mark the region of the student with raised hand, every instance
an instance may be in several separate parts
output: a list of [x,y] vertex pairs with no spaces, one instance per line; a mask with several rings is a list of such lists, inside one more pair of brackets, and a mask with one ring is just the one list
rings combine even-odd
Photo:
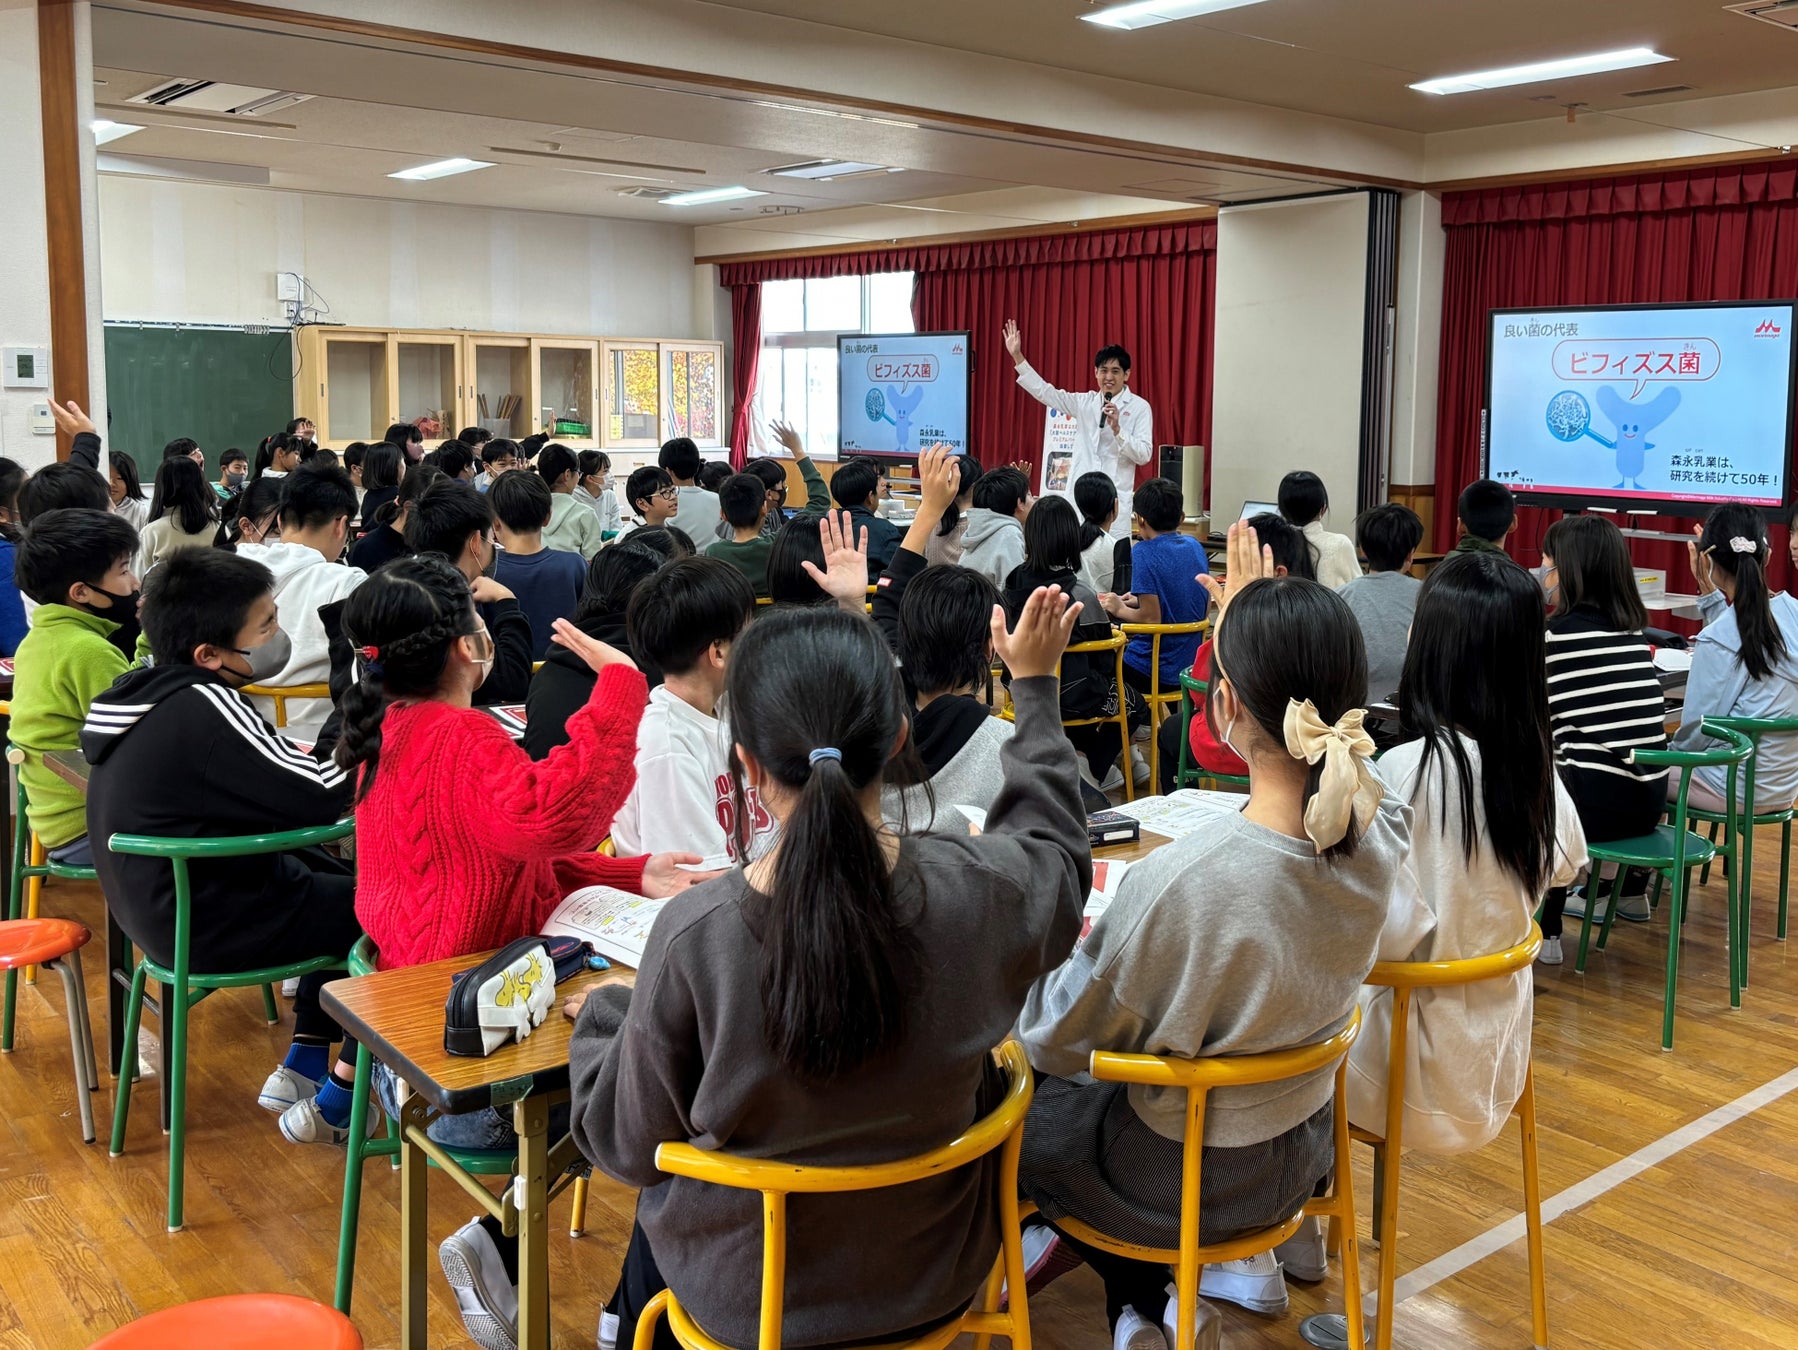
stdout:
[[[700,861],[694,854],[614,858],[595,852],[631,784],[630,752],[645,696],[644,680],[625,657],[559,621],[555,640],[580,654],[598,676],[585,707],[569,720],[569,741],[540,762],[533,761],[494,720],[471,706],[495,651],[463,575],[440,556],[396,561],[356,591],[344,609],[344,632],[358,656],[359,677],[342,696],[343,735],[335,751],[335,768],[357,780],[357,913],[384,970],[477,953],[535,933],[566,894],[585,886],[605,883],[650,896],[667,896],[697,879],[680,866]],[[516,1329],[516,1243],[488,1218],[468,1223],[442,1243],[442,1260],[472,1338],[482,1345],[506,1344]],[[429,1127],[432,1137],[453,1147],[496,1148],[513,1142],[509,1110],[442,1116]],[[377,1068],[375,1087],[384,1109],[396,1116],[402,1093],[385,1065]],[[480,786],[480,808],[470,812],[469,784]],[[511,1277],[483,1281],[483,1270]]]
[[883,793],[883,818],[895,828],[965,832],[969,819],[958,807],[988,810],[1003,785],[999,753],[1014,731],[1013,724],[995,716],[982,697],[990,683],[993,658],[989,616],[1000,595],[989,580],[975,571],[947,564],[927,565],[922,551],[940,535],[938,522],[955,502],[960,458],[941,444],[924,449],[916,471],[921,502],[904,538],[877,586],[872,602],[872,616],[900,660],[902,677],[912,704],[910,737],[923,772],[906,774],[906,764],[895,764]]
[[959,564],[963,561],[965,536],[968,529],[974,491],[984,472],[979,462],[970,453],[953,456],[952,462],[957,477],[955,495],[943,512],[940,521],[927,540],[921,552],[926,562],[932,565],[945,564]]
[[412,504],[405,530],[406,545],[413,553],[438,553],[450,560],[467,582],[492,646],[484,680],[478,684],[472,700],[479,707],[523,701],[528,692],[533,660],[531,627],[513,591],[492,578],[497,562],[493,509],[487,498],[455,480],[442,479],[431,484]]
[[1296,470],[1285,475],[1278,487],[1278,510],[1283,519],[1303,531],[1312,555],[1315,574],[1319,583],[1337,589],[1361,575],[1354,542],[1346,536],[1325,530],[1323,520],[1329,509],[1327,489],[1318,474],[1307,470]]
[[[1480,551],[1452,556],[1434,569],[1420,592],[1398,698],[1403,727],[1413,739],[1385,753],[1377,767],[1380,776],[1414,811],[1410,853],[1392,896],[1378,957],[1394,961],[1447,961],[1493,954],[1526,941],[1536,906],[1550,886],[1565,886],[1588,859],[1577,812],[1554,768],[1547,685],[1541,587],[1530,573],[1501,553]],[[1410,1005],[1403,1130],[1405,1145],[1434,1154],[1478,1149],[1496,1136],[1520,1097],[1529,1065],[1533,991],[1530,970],[1469,986],[1419,990]],[[1371,988],[1362,993],[1363,1027],[1350,1057],[1347,1087],[1351,1122],[1372,1130],[1384,1129],[1392,992]]]
[[[629,603],[637,587],[669,561],[642,540],[632,540],[601,551],[588,566],[583,594],[571,621],[580,632],[621,652],[643,672],[653,690],[661,681],[661,673],[630,645],[627,621]],[[596,675],[577,652],[561,644],[554,644],[541,667],[534,672],[526,701],[528,722],[521,743],[533,759],[541,759],[568,739],[567,720],[589,700]]]
[[[1551,725],[1557,771],[1575,806],[1588,843],[1627,839],[1653,832],[1666,808],[1668,771],[1665,766],[1636,765],[1631,758],[1637,749],[1665,749],[1665,703],[1644,629],[1647,622],[1625,540],[1617,526],[1601,515],[1569,515],[1551,525],[1542,543],[1545,581],[1556,600],[1546,628],[1546,657]],[[1563,918],[1569,897],[1564,886],[1547,891],[1540,921],[1544,939],[1538,962],[1561,965]],[[1619,903],[1619,916],[1647,922],[1646,873],[1632,868]],[[1582,915],[1599,890],[1595,875],[1574,911]]]
[[[1704,626],[1694,643],[1681,722],[1671,745],[1682,752],[1711,749],[1720,744],[1699,729],[1704,717],[1726,716],[1768,719],[1798,717],[1798,603],[1788,593],[1772,591],[1767,576],[1771,547],[1759,512],[1738,502],[1715,506],[1687,548]],[[1756,812],[1767,812],[1790,806],[1798,791],[1798,736],[1764,736],[1756,753]],[[1693,772],[1689,802],[1713,810],[1724,811],[1725,769],[1701,767]],[[1677,792],[1678,775],[1668,775],[1668,798]]]
[[[1116,895],[1067,962],[1033,987],[1018,1032],[1040,1077],[1025,1129],[1018,1184],[1049,1224],[1071,1216],[1123,1241],[1164,1248],[1178,1246],[1185,1093],[1093,1081],[1084,1076],[1094,1049],[1189,1058],[1270,1052],[1324,1040],[1344,1027],[1375,956],[1388,899],[1405,854],[1412,812],[1371,773],[1372,742],[1361,728],[1366,666],[1358,626],[1339,596],[1307,579],[1273,577],[1274,565],[1242,521],[1230,529],[1228,581],[1216,590],[1220,608],[1208,710],[1249,764],[1250,790],[1240,812],[1220,811],[1207,827],[1132,864]],[[1200,1241],[1212,1244],[1270,1226],[1297,1211],[1334,1166],[1332,1067],[1296,1083],[1211,1092],[1206,1118]],[[1168,1350],[1178,1320],[1166,1268],[1083,1247],[1049,1229],[1027,1233],[1026,1262],[1040,1278],[1084,1258],[1102,1279],[1116,1350]],[[1325,1277],[1322,1233],[1303,1230],[1278,1251],[1204,1269],[1199,1292],[1269,1314],[1287,1308],[1281,1265],[1308,1281]],[[1219,1315],[1201,1306],[1199,1346],[1217,1346]]]
[[[789,523],[770,558],[770,589],[776,608],[789,604],[816,606],[832,603],[843,612],[861,619],[868,611],[868,532],[865,527],[856,532],[851,512],[825,513],[814,522],[807,517]],[[806,582],[793,582],[783,575],[794,562],[809,581],[810,591],[805,591]],[[815,554],[810,540],[817,540]],[[784,599],[797,591],[798,597]],[[854,569],[862,568],[860,578]]]
[[139,532],[148,522],[149,502],[143,491],[135,460],[124,452],[112,451],[108,456],[110,471],[109,485],[113,511]]
[[[173,965],[176,888],[166,859],[112,853],[106,843],[117,833],[186,838],[267,834],[334,823],[350,808],[352,781],[339,767],[309,757],[273,731],[240,692],[277,671],[286,649],[267,568],[222,548],[181,550],[144,580],[142,619],[153,665],[126,673],[92,704],[79,741],[91,769],[86,806],[94,864],[113,915],[136,946],[162,965]],[[354,910],[356,881],[342,861],[316,850],[192,862],[190,958],[194,972],[236,971],[348,952],[360,933]],[[259,1106],[281,1114],[280,1131],[293,1143],[343,1144],[353,1085],[353,1044],[332,1065],[328,1049],[340,1031],[319,1005],[319,992],[341,969],[303,976],[294,999],[294,1043],[259,1093]]]
[[[1016,733],[1001,753],[1005,781],[981,834],[900,835],[883,824],[880,795],[895,756],[906,752],[906,697],[889,651],[872,625],[828,610],[778,611],[753,623],[733,652],[728,683],[739,793],[753,786],[782,828],[773,851],[672,899],[657,920],[633,991],[603,985],[580,1006],[570,1050],[573,1131],[583,1153],[610,1176],[642,1189],[619,1283],[601,1325],[601,1342],[629,1346],[647,1300],[667,1287],[708,1331],[730,1345],[756,1340],[762,1221],[757,1195],[664,1175],[654,1157],[662,1141],[811,1164],[857,1165],[912,1155],[948,1143],[998,1102],[1003,1086],[990,1054],[1012,1027],[1032,981],[1062,961],[1077,935],[1091,872],[1073,752],[1060,730],[1053,670],[1079,613],[1051,590],[1033,596],[1012,634],[994,609],[988,633],[1014,674]],[[1000,1246],[993,1159],[988,1165],[873,1194],[796,1195],[789,1201],[784,1343],[816,1345],[900,1339],[959,1315],[987,1279]]]
[[578,554],[584,564],[598,552],[602,542],[600,523],[592,510],[574,497],[579,478],[579,462],[574,452],[561,444],[551,442],[538,451],[535,471],[549,488],[552,498],[551,518],[541,535],[545,549]]
[[[320,609],[342,601],[368,577],[360,568],[341,566],[356,505],[355,489],[342,469],[309,463],[283,480],[279,541],[260,544],[240,543],[236,551],[270,569],[279,620],[290,644],[287,658],[263,683],[277,687],[327,683],[331,672],[329,638]],[[332,708],[330,699],[310,698],[288,702],[285,735],[308,744],[316,741]],[[255,695],[251,701],[272,724],[276,711],[272,695]]]
[[200,467],[185,455],[164,459],[157,470],[148,523],[140,533],[139,574],[145,574],[179,550],[210,548],[222,538],[219,522],[219,504]]
[[770,426],[775,439],[793,458],[807,492],[806,504],[797,510],[787,509],[788,483],[785,470],[778,458],[766,457],[749,460],[743,471],[761,479],[767,493],[768,511],[763,523],[763,534],[771,541],[789,520],[802,516],[817,516],[831,509],[831,497],[827,484],[808,454],[802,438],[790,424],[776,420]]
[[585,563],[578,553],[549,548],[543,534],[553,517],[553,494],[541,477],[529,471],[503,476],[487,496],[497,519],[496,528],[500,546],[493,572],[494,579],[516,596],[531,629],[531,653],[533,661],[543,660],[550,649],[553,621],[571,616],[577,607],[585,577]]

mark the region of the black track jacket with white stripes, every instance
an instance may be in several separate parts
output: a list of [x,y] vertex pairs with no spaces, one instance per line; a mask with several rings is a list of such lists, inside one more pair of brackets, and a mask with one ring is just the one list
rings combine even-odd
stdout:
[[[172,867],[168,860],[112,853],[106,843],[115,832],[190,838],[268,833],[331,823],[349,812],[354,781],[334,764],[315,760],[278,735],[242,695],[214,671],[183,665],[129,671],[93,703],[79,740],[91,770],[86,810],[95,866],[113,913],[132,940],[158,962],[172,964],[175,903]],[[262,855],[190,863],[193,896],[190,968],[202,972],[251,968],[264,963],[267,932],[285,928],[305,887],[305,864],[291,855]]]

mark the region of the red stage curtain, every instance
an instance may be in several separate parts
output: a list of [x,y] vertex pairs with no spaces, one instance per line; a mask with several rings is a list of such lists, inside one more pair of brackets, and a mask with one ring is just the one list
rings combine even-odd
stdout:
[[759,281],[731,285],[732,317],[733,409],[730,437],[731,465],[740,472],[746,462],[749,448],[753,398],[759,365],[761,338],[761,294]]
[[[1455,501],[1461,489],[1479,475],[1479,426],[1486,355],[1487,311],[1492,308],[1782,298],[1798,295],[1798,164],[1778,163],[1584,182],[1528,185],[1444,195],[1443,220],[1447,233],[1436,461],[1436,547],[1451,547],[1455,532]],[[1690,593],[1684,550],[1672,544],[1638,541],[1631,550],[1640,565],[1669,568],[1670,589]],[[1525,508],[1510,550],[1531,565],[1538,561],[1541,536],[1560,512]],[[1774,582],[1783,586],[1787,562],[1784,528],[1774,528]],[[1635,517],[1644,528],[1689,531],[1691,520]]]
[[[776,258],[721,266],[720,281],[732,288],[734,318],[741,313],[740,288],[759,281],[908,270],[915,273],[913,312],[919,331],[970,330],[974,335],[972,446],[984,464],[1040,460],[1044,410],[1018,388],[1000,333],[1005,319],[1015,317],[1023,330],[1026,354],[1043,377],[1066,389],[1090,388],[1092,354],[1105,343],[1119,342],[1133,354],[1132,387],[1153,405],[1156,443],[1209,444],[1217,226],[1210,221],[1138,228],[912,247],[824,257]],[[747,429],[747,396],[739,373],[734,425]],[[1139,470],[1138,481],[1154,474],[1153,463]]]

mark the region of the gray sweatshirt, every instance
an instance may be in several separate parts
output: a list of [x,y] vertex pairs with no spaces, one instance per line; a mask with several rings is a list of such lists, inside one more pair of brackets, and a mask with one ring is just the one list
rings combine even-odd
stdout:
[[966,834],[969,818],[954,808],[965,805],[986,811],[1002,790],[1004,779],[1000,751],[1013,738],[1014,725],[998,717],[988,717],[957,753],[929,781],[930,795],[920,786],[902,790],[892,786],[883,791],[882,808],[885,819],[896,827],[901,823],[901,805],[905,828],[915,832],[934,831]]
[[[1064,961],[1078,933],[1092,871],[1073,752],[1060,726],[1054,679],[1014,681],[1017,731],[1001,752],[1005,780],[980,835],[916,835],[903,838],[894,882],[921,956],[901,1041],[880,1058],[826,1085],[801,1082],[769,1051],[761,1029],[760,942],[773,900],[750,891],[741,868],[671,898],[656,922],[621,1029],[613,1006],[590,998],[571,1041],[572,1127],[582,1152],[606,1173],[641,1190],[636,1213],[668,1284],[708,1332],[731,1345],[756,1341],[762,1245],[759,1194],[663,1176],[653,1164],[657,1144],[669,1139],[704,1148],[816,1164],[851,1165],[904,1158],[947,1143],[996,1103],[1003,1085],[990,1053],[1009,1033],[1032,982]],[[883,1192],[791,1197],[783,1344],[799,1347],[882,1337],[945,1317],[965,1306],[989,1273],[998,1244],[997,1151],[982,1165]]]
[[1404,572],[1368,572],[1349,581],[1338,592],[1354,613],[1363,635],[1369,671],[1368,698],[1374,701],[1384,700],[1398,691],[1408,644],[1408,636],[1422,582]]
[[1025,553],[1022,524],[1014,516],[1004,515],[986,508],[973,508],[968,514],[968,524],[962,539],[961,565],[986,575],[997,588],[1003,589],[1007,576],[1024,561]]
[[[1409,844],[1411,809],[1388,791],[1353,857],[1333,864],[1316,858],[1312,846],[1226,811],[1189,837],[1164,846],[1130,868],[1113,902],[1067,962],[1032,988],[1018,1031],[1035,1069],[1068,1079],[1085,1073],[1094,1049],[1188,1058],[1264,1052],[1323,1040],[1345,1024],[1375,957],[1392,890]],[[1271,1139],[1301,1123],[1331,1099],[1332,1069],[1303,1078],[1214,1092],[1209,1098],[1205,1144],[1241,1148]],[[1185,1091],[1132,1086],[1128,1098],[1141,1119],[1165,1139],[1183,1139]]]

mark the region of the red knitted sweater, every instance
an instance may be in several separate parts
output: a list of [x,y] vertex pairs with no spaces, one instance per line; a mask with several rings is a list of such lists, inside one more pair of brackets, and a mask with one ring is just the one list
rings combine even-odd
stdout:
[[640,892],[645,858],[616,859],[594,853],[633,784],[636,729],[648,697],[644,676],[626,665],[613,665],[600,673],[588,702],[568,719],[569,741],[534,762],[487,713],[432,701],[391,706],[383,718],[379,764],[372,789],[356,810],[358,869],[356,908],[363,929],[377,945],[384,969],[477,953],[534,933],[566,893],[598,882]]

